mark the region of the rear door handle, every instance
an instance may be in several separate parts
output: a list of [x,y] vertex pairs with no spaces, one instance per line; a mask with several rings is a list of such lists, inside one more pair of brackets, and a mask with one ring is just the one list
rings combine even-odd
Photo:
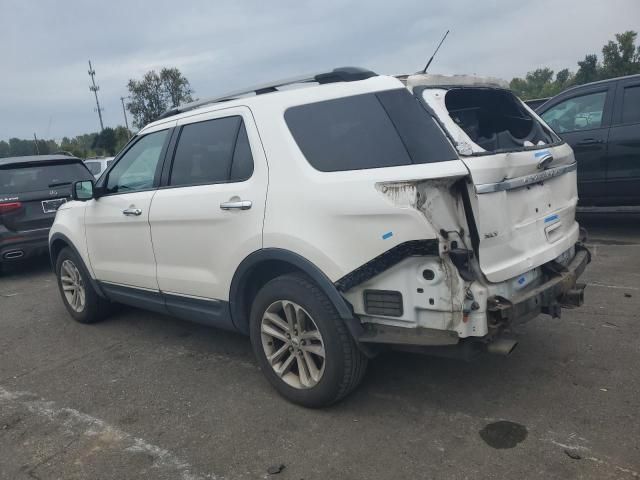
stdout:
[[131,207],[126,209],[121,212],[126,216],[139,216],[142,214],[142,210],[138,208],[135,208]]
[[248,200],[238,200],[236,201],[230,201],[224,202],[220,204],[220,208],[224,210],[232,210],[236,209],[241,210],[249,210],[252,206],[252,202]]
[[588,145],[592,145],[603,144],[605,141],[601,139],[587,138],[577,142],[577,145],[584,146]]

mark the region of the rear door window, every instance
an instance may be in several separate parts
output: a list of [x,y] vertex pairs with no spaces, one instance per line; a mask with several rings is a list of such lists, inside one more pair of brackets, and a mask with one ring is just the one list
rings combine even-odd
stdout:
[[640,85],[629,87],[624,88],[622,108],[622,124],[635,123],[640,123]]
[[57,187],[71,185],[74,181],[91,179],[92,177],[87,169],[79,162],[73,163],[30,165],[23,167],[4,169],[0,169],[0,193],[20,193],[45,190]]
[[253,171],[253,161],[245,127],[241,116],[232,116],[183,125],[178,141],[171,170],[169,184],[173,186],[181,186],[220,183],[245,180],[249,178]]
[[285,120],[297,144],[309,163],[318,170],[326,172],[390,167],[457,159],[455,151],[433,119],[405,88],[388,91],[354,96],[313,103],[289,108],[285,113]]

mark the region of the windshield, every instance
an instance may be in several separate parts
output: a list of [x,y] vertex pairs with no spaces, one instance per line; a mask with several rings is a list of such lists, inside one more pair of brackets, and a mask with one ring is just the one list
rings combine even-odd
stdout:
[[75,163],[31,165],[6,169],[0,169],[0,193],[4,194],[9,193],[20,193],[32,191],[38,191],[56,187],[69,185],[76,180],[85,180],[91,178],[86,168],[76,161]]

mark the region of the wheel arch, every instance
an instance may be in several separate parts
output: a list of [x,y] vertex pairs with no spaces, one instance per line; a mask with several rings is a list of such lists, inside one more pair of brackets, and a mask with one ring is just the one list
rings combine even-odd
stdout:
[[354,317],[351,305],[344,299],[330,279],[314,264],[300,255],[287,250],[275,248],[266,248],[254,252],[245,258],[237,268],[231,283],[229,299],[232,320],[236,328],[241,332],[248,333],[249,327],[250,302],[260,288],[270,280],[283,274],[294,272],[301,272],[307,275],[327,296],[336,309],[340,317],[344,320],[352,335],[356,338],[360,335],[362,328],[359,321]]
[[74,253],[82,264],[82,266],[88,274],[88,276],[94,289],[99,296],[103,298],[106,298],[98,283],[91,275],[90,271],[84,263],[83,257],[68,237],[62,233],[56,232],[49,238],[49,253],[52,270],[55,272],[57,258],[61,251],[66,247],[70,248]]

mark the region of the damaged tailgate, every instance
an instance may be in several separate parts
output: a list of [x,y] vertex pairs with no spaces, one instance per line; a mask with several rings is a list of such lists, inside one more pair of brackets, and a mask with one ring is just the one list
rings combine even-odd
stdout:
[[470,227],[481,270],[490,282],[500,282],[510,279],[556,258],[571,248],[579,238],[579,227],[574,218],[577,202],[576,165],[571,148],[563,142],[530,110],[508,90],[485,86],[443,87],[424,86],[414,88],[414,93],[436,118],[456,147],[461,158],[470,172],[466,200]]

